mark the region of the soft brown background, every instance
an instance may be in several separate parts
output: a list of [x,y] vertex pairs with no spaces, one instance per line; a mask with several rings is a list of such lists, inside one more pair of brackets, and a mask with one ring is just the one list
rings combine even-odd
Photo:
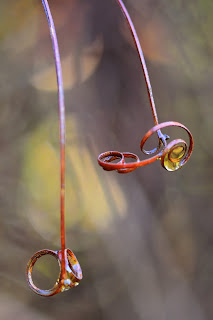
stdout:
[[[192,131],[195,141],[195,148],[191,159],[182,170],[172,173],[165,171],[158,162],[125,175],[103,171],[98,165],[96,160],[99,153],[110,149],[133,152],[143,158],[139,148],[142,137],[153,125],[144,79],[134,45],[124,19],[115,0],[49,0],[55,22],[61,54],[65,88],[67,127],[66,196],[67,246],[75,252],[82,266],[84,277],[79,287],[51,298],[41,298],[29,290],[25,277],[25,269],[28,260],[35,251],[45,248],[57,250],[59,246],[59,168],[58,113],[54,63],[50,38],[44,10],[40,1],[30,0],[0,0],[0,103],[1,107],[0,130],[0,318],[22,320],[46,319],[117,320],[211,320],[213,315],[212,297],[213,293],[213,257],[212,253],[213,233],[213,218],[212,214],[213,194],[212,136],[213,110],[212,106],[213,90],[213,4],[211,0],[186,1],[148,0],[129,0],[125,2],[135,24],[144,52],[152,84],[160,122],[172,120],[182,122]],[[44,259],[35,271],[35,282],[46,288],[51,287],[57,276],[57,263]],[[175,129],[175,139],[183,133]],[[163,130],[171,135],[173,130]]]

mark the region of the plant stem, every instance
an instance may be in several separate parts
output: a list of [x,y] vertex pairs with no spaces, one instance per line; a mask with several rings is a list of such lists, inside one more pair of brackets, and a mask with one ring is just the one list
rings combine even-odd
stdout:
[[47,0],[42,0],[42,2],[47,18],[51,36],[53,48],[55,63],[56,72],[57,80],[58,96],[59,118],[60,143],[60,172],[61,176],[60,201],[61,225],[61,244],[62,256],[64,256],[63,251],[64,253],[65,247],[65,190],[65,113],[64,96],[63,83],[60,56],[58,44],[57,37],[53,20],[49,5]]
[[146,65],[145,59],[143,53],[134,25],[126,8],[122,0],[117,0],[118,3],[126,19],[131,32],[133,37],[134,41],[139,57],[144,75],[148,94],[151,108],[155,124],[156,126],[158,123],[158,118],[154,100],[151,83],[149,78],[148,71]]

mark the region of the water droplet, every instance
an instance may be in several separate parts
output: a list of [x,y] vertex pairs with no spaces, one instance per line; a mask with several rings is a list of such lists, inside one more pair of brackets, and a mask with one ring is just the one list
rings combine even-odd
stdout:
[[165,154],[162,157],[162,163],[163,167],[169,171],[174,171],[179,169],[183,164],[183,160],[185,156],[187,147],[185,143],[181,142],[177,143],[173,143],[176,141],[170,142],[173,144],[170,148],[169,146],[169,144],[165,150]]

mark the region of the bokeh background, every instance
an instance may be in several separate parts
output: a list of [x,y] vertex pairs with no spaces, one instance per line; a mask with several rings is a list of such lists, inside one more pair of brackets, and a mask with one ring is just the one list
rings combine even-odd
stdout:
[[[129,0],[125,1],[138,33],[147,64],[160,121],[178,121],[187,126],[193,134],[195,142],[193,155],[185,167],[178,171],[170,173],[163,169],[158,162],[125,175],[104,171],[98,166],[97,157],[99,153],[109,150],[116,150],[133,152],[144,158],[140,151],[140,140],[153,125],[145,84],[138,57],[127,25],[115,0],[49,0],[55,22],[61,54],[65,89],[67,143],[66,152],[66,224],[67,246],[74,251],[82,266],[84,277],[79,287],[50,298],[42,298],[30,291],[25,278],[26,263],[34,252],[43,248],[60,249],[59,216],[59,147],[57,93],[53,55],[49,31],[41,1],[31,0],[0,0],[0,103],[1,107],[0,131],[0,313],[3,320],[65,319],[96,320],[128,319],[141,320],[210,320],[213,316],[213,218],[212,214],[213,194],[213,127],[213,41],[213,2],[209,0],[170,1],[166,0]],[[45,289],[52,287],[57,277],[58,269],[56,260],[44,258],[36,265],[34,276],[36,284]],[[179,130],[174,133],[178,139],[183,133]],[[172,134],[173,130],[167,129],[164,133]]]

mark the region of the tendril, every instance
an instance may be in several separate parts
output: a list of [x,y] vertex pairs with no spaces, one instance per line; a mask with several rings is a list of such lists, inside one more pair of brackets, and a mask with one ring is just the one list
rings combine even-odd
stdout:
[[[141,149],[144,154],[153,156],[144,160],[139,160],[138,156],[132,153],[125,152],[123,153],[116,151],[110,151],[102,153],[98,156],[98,163],[105,170],[109,171],[116,170],[120,173],[127,173],[132,171],[139,167],[152,163],[158,159],[160,159],[163,167],[169,171],[174,171],[182,167],[187,162],[191,155],[193,147],[193,138],[189,130],[183,125],[177,122],[170,121],[159,124],[151,85],[146,64],[141,46],[134,25],[126,8],[122,0],[117,0],[118,3],[126,20],[134,41],[140,61],[146,84],[150,105],[155,126],[146,133],[141,142]],[[168,135],[162,133],[161,129],[170,126],[175,126],[180,127],[186,131],[189,137],[189,147],[183,139],[177,139],[167,143],[170,138]],[[158,146],[151,150],[145,150],[144,145],[147,140],[153,133],[157,133],[158,137]],[[132,161],[127,163],[125,159],[130,157]]]
[[[35,253],[31,258],[28,263],[26,272],[28,284],[33,291],[39,295],[47,297],[69,289],[77,285],[82,278],[82,271],[79,263],[73,252],[65,247],[65,114],[64,95],[62,75],[61,64],[58,43],[54,23],[48,2],[47,0],[42,0],[42,2],[46,15],[49,27],[53,48],[55,63],[57,81],[58,95],[59,121],[60,145],[60,178],[61,182],[60,189],[60,217],[61,229],[60,227],[61,235],[61,251],[53,251],[48,249],[44,249]],[[59,264],[60,270],[59,276],[53,288],[47,290],[43,290],[36,287],[32,279],[32,273],[34,265],[37,261],[40,258],[45,255],[51,255],[55,257]]]
[[[117,170],[118,173],[127,173],[132,171],[139,167],[152,163],[158,159],[160,159],[163,167],[169,171],[175,171],[183,166],[187,162],[191,155],[193,147],[193,138],[191,132],[183,125],[180,123],[171,121],[159,124],[155,126],[146,133],[141,142],[140,146],[142,151],[147,154],[151,154],[158,153],[150,158],[144,160],[140,160],[138,156],[132,153],[125,152],[111,151],[105,152],[99,155],[98,160],[99,165],[103,167],[103,169],[108,171]],[[166,135],[164,135],[165,139],[159,143],[158,147],[150,151],[144,151],[144,146],[148,139],[155,133],[162,129],[171,126],[179,127],[185,130],[188,135],[189,141],[188,145],[184,140],[180,139],[175,139],[168,143],[169,137]],[[128,163],[124,160],[128,158],[135,160]],[[113,163],[116,159],[117,163]]]

